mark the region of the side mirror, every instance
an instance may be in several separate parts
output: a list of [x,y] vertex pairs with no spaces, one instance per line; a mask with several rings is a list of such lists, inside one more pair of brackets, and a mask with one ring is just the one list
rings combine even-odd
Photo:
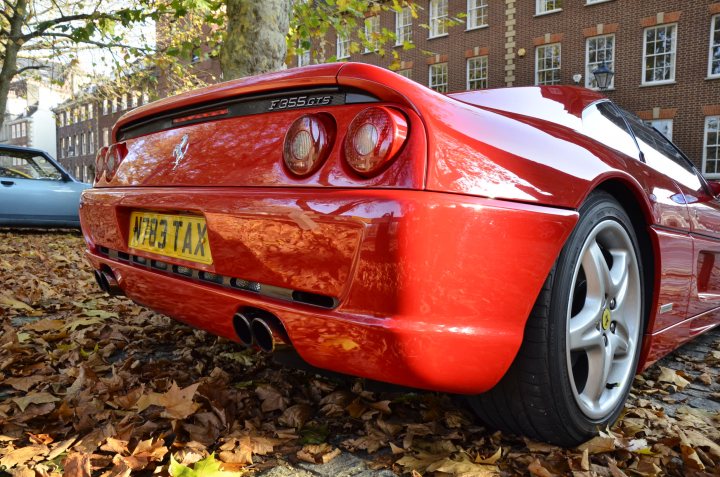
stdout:
[[707,180],[708,183],[713,196],[716,197],[720,195],[720,180]]

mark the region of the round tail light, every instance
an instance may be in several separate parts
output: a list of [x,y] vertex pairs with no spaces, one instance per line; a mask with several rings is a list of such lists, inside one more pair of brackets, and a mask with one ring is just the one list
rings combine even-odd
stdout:
[[335,127],[333,120],[326,114],[307,114],[294,121],[286,135],[284,143],[283,156],[285,164],[292,173],[298,176],[306,176],[316,171],[328,156],[333,143]]
[[107,181],[111,181],[114,176],[121,161],[123,160],[127,153],[127,148],[125,143],[118,143],[110,146],[105,157],[105,177]]
[[95,169],[95,182],[97,183],[102,177],[105,170],[105,158],[109,147],[105,146],[98,150],[95,161],[96,168]]
[[385,107],[371,107],[360,112],[350,124],[344,146],[345,157],[347,162],[354,171],[365,176],[371,175],[377,172],[389,163],[397,154],[405,142],[408,132],[408,126],[405,117],[398,111]]

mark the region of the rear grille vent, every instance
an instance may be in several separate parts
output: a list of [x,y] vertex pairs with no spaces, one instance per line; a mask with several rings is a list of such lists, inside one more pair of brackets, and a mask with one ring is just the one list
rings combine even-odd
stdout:
[[184,266],[180,266],[161,261],[138,256],[110,249],[99,245],[97,251],[108,258],[147,269],[173,275],[200,282],[213,284],[225,288],[255,293],[264,296],[327,309],[334,309],[338,303],[336,298],[324,295],[302,291],[289,289],[233,277],[228,277]]

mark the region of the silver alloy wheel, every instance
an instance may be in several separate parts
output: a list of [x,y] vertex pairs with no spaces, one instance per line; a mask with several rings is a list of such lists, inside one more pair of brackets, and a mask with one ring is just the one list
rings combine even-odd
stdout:
[[574,397],[581,411],[589,418],[599,420],[606,418],[624,398],[626,387],[634,373],[634,359],[640,339],[641,318],[641,286],[638,262],[632,240],[623,226],[615,220],[606,219],[594,227],[583,244],[574,272],[567,315],[566,344],[567,363]]

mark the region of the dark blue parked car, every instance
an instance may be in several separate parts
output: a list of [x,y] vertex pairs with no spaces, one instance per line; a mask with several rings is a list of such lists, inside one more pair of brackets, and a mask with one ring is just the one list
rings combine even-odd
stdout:
[[40,150],[0,144],[0,226],[44,226],[75,227],[79,226],[78,212],[80,193],[91,185],[76,180],[45,152]]

